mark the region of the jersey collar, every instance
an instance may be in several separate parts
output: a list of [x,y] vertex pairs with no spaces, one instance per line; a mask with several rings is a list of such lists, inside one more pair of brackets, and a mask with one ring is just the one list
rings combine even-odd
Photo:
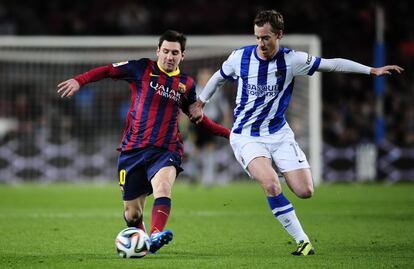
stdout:
[[277,52],[271,59],[265,60],[260,58],[257,53],[258,46],[256,45],[254,49],[254,54],[257,60],[261,61],[262,62],[267,62],[274,61],[283,50],[284,49],[280,46]]
[[178,66],[177,69],[173,71],[169,72],[165,71],[160,65],[158,61],[157,62],[157,67],[164,73],[170,77],[179,75],[180,74],[180,70]]

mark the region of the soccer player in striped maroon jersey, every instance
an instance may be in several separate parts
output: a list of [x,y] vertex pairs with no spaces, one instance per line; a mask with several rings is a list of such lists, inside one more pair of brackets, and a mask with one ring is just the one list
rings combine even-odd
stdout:
[[[177,176],[182,170],[181,165],[183,153],[183,143],[178,128],[179,114],[181,109],[187,116],[189,109],[196,101],[196,87],[193,78],[180,72],[179,65],[185,54],[186,36],[176,31],[169,30],[160,36],[157,52],[157,62],[145,58],[98,67],[58,84],[58,92],[62,97],[70,97],[77,93],[83,85],[106,78],[119,79],[128,81],[131,94],[131,102],[121,143],[118,149],[120,153],[118,163],[119,183],[123,194],[124,206],[124,217],[128,227],[136,227],[146,230],[143,221],[143,212],[147,196],[153,193],[154,197],[150,230],[151,242],[150,252],[154,253],[160,248],[172,240],[173,234],[170,230],[164,230],[170,214],[172,186]],[[229,138],[229,130],[205,116],[200,125],[213,134]]]

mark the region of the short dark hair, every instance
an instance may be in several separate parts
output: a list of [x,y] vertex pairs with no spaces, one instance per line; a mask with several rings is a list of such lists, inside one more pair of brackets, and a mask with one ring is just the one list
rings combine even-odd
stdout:
[[254,25],[260,26],[260,27],[267,23],[269,23],[272,28],[272,30],[275,34],[278,31],[282,30],[283,32],[284,28],[284,21],[283,17],[281,13],[275,10],[263,10],[265,11],[260,11],[256,16],[254,20]]
[[179,43],[181,48],[181,52],[184,52],[185,50],[186,42],[187,38],[185,37],[183,33],[173,30],[167,30],[160,36],[159,41],[158,48],[160,49],[163,42],[164,41],[174,42],[178,42]]

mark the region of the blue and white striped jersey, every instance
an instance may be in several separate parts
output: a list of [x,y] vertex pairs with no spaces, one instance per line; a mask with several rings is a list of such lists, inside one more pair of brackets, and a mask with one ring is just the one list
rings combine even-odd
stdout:
[[260,136],[272,134],[281,129],[286,122],[285,113],[291,98],[294,84],[294,77],[300,75],[312,75],[318,68],[322,58],[312,56],[304,52],[295,51],[285,48],[280,48],[277,54],[270,60],[263,60],[258,57],[256,50],[257,46],[253,45],[235,50],[223,64],[220,72],[223,77],[227,79],[232,79],[237,81],[237,89],[236,106],[234,110],[234,121],[232,129],[234,133],[252,136]]

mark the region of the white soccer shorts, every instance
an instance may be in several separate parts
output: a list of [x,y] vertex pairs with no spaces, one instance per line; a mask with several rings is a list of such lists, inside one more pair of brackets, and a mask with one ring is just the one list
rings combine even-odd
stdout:
[[300,148],[295,140],[293,132],[287,122],[280,130],[273,134],[266,136],[254,137],[231,133],[230,138],[230,143],[237,160],[249,175],[251,176],[247,169],[248,164],[254,159],[258,157],[265,157],[273,160],[280,172],[286,172],[304,168],[311,168],[304,153]]

